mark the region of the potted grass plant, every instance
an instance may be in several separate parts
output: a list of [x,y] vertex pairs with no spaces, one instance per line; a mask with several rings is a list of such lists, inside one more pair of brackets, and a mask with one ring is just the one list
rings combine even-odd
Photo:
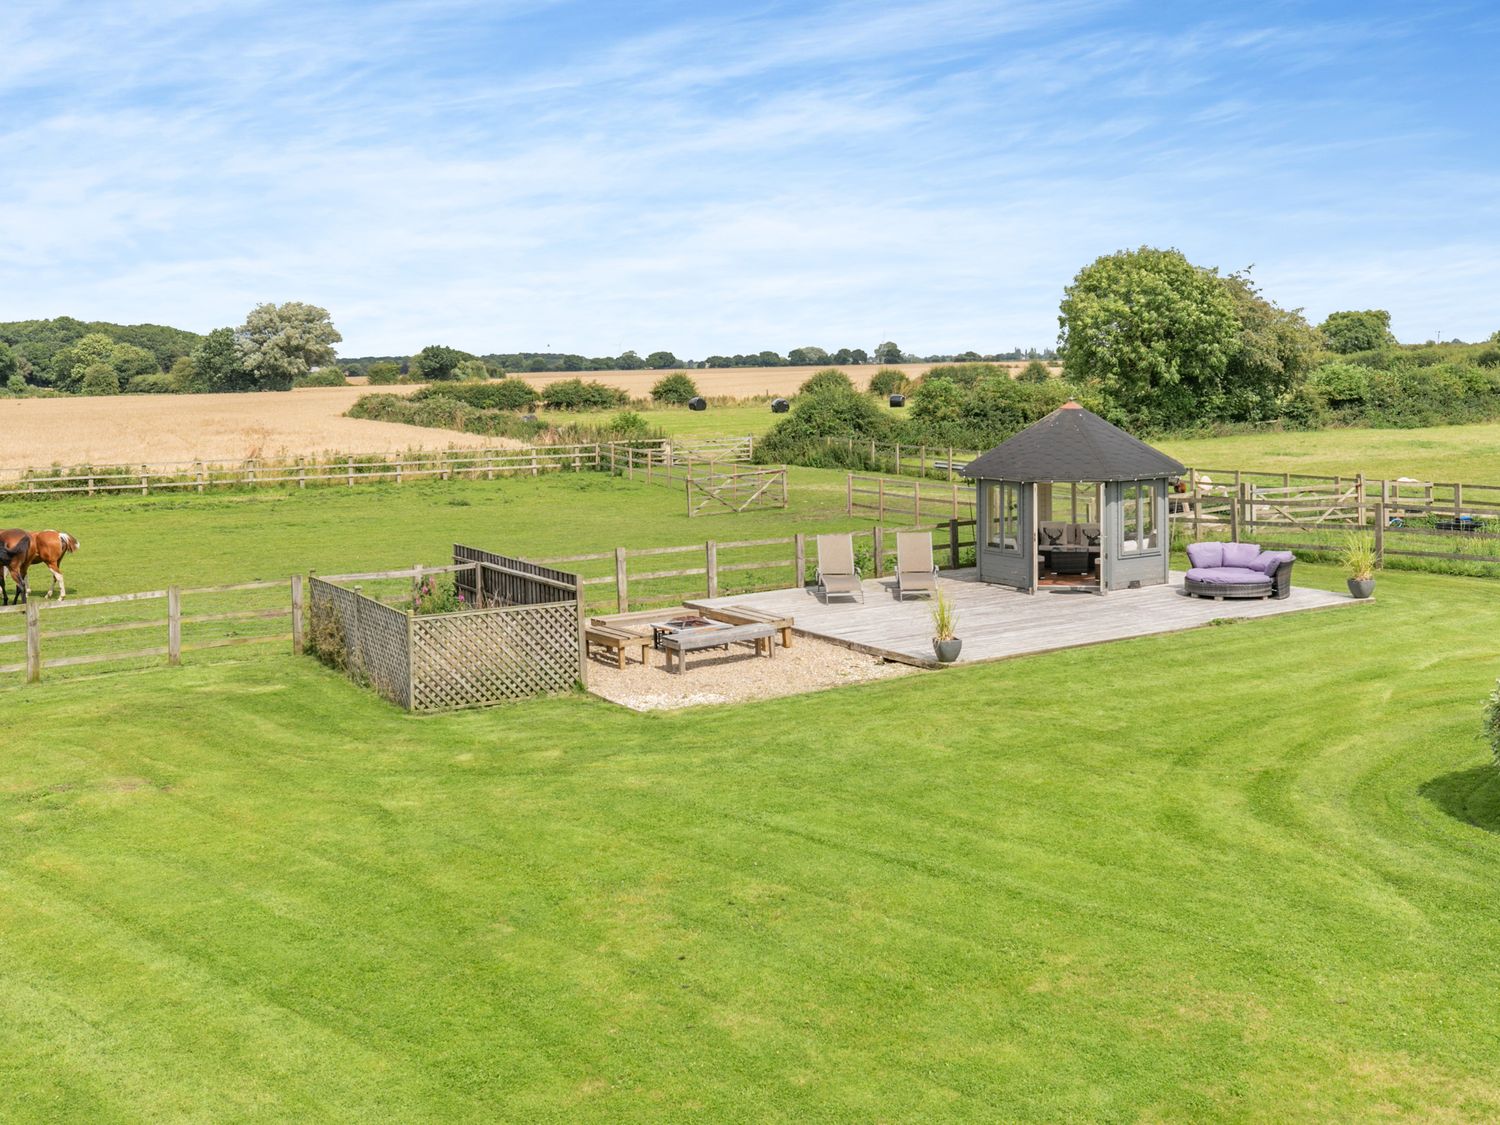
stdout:
[[941,663],[952,663],[958,659],[963,642],[955,635],[958,624],[958,613],[953,604],[940,589],[937,594],[931,610],[934,631],[933,644],[937,660]]
[[1374,573],[1378,564],[1373,541],[1369,536],[1358,533],[1351,533],[1346,538],[1339,557],[1347,572],[1347,585],[1351,596],[1357,599],[1367,599],[1372,597],[1375,584]]

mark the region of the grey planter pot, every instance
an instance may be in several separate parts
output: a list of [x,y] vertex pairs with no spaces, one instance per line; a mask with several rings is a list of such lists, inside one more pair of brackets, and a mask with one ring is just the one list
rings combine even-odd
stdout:
[[934,640],[933,644],[937,660],[941,663],[952,663],[957,660],[961,651],[962,642],[959,638],[948,640]]
[[1372,598],[1375,586],[1374,578],[1362,579],[1349,578],[1346,583],[1352,597],[1362,600]]

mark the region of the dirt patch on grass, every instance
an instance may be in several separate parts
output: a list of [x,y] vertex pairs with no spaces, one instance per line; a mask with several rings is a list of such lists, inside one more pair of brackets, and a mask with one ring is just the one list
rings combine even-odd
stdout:
[[647,648],[645,666],[632,658],[623,672],[617,668],[613,654],[590,658],[588,690],[606,699],[641,712],[774,698],[862,682],[895,678],[920,671],[909,665],[880,662],[877,658],[820,640],[796,636],[792,649],[777,647],[773,658],[755,655],[750,646],[733,645],[728,652],[709,650],[689,654],[686,672],[679,674],[666,671],[665,654]]

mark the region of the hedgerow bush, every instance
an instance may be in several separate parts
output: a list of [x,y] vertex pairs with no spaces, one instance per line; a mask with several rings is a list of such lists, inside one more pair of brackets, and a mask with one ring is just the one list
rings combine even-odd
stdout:
[[972,386],[983,379],[1000,378],[1009,379],[1008,369],[996,364],[984,362],[968,362],[935,366],[924,375],[923,380],[946,379],[960,386]]
[[[791,412],[775,424],[756,445],[756,459],[763,463],[788,463],[834,468],[867,468],[868,454],[829,443],[828,438],[845,437],[886,440],[894,428],[891,419],[870,396],[857,392],[839,371],[839,379],[824,379],[809,392],[806,385],[794,400]],[[819,379],[817,374],[808,383]]]
[[613,417],[599,425],[572,423],[561,425],[546,420],[528,420],[514,410],[479,407],[447,394],[462,384],[447,384],[431,393],[418,392],[410,397],[385,393],[363,394],[346,413],[349,417],[450,429],[489,436],[502,436],[537,444],[586,444],[595,442],[655,440],[665,436],[661,430],[650,426],[638,415],[628,412]]
[[438,396],[452,398],[483,409],[528,411],[534,408],[540,397],[536,390],[520,379],[501,379],[482,382],[466,382],[423,387],[409,396],[415,401]]
[[169,374],[161,372],[155,372],[132,377],[124,389],[127,394],[170,394],[179,393],[180,387],[176,380]]
[[836,368],[825,368],[816,372],[805,381],[798,390],[798,396],[812,395],[827,391],[854,391],[853,384],[844,372]]
[[540,397],[543,404],[550,409],[576,410],[605,409],[626,405],[630,398],[624,391],[593,381],[585,382],[577,378],[550,383],[542,389]]
[[698,389],[693,379],[684,373],[678,372],[663,377],[652,387],[651,397],[655,402],[676,405],[682,405],[698,395]]
[[337,367],[320,369],[294,380],[294,386],[301,387],[335,387],[348,385],[348,380],[344,372]]
[[910,384],[908,377],[900,369],[888,368],[882,368],[873,375],[869,384],[869,389],[872,394],[883,397],[904,392]]
[[120,383],[118,374],[113,367],[103,363],[90,364],[83,372],[80,384],[80,392],[85,395],[116,395],[120,393]]
[[400,365],[392,361],[379,361],[371,365],[366,373],[368,385],[393,385],[399,382],[402,376]]

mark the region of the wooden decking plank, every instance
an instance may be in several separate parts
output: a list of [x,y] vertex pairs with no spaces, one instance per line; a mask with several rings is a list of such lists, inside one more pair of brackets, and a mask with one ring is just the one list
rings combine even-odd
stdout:
[[[1219,619],[1252,619],[1355,603],[1344,594],[1299,587],[1286,600],[1206,600],[1184,596],[1179,575],[1174,573],[1171,584],[1099,596],[1091,593],[1041,591],[1033,596],[978,581],[972,570],[944,573],[938,586],[957,608],[964,645],[960,663],[971,663],[1194,628]],[[738,606],[796,619],[795,631],[894,660],[925,665],[932,664],[930,601],[897,601],[893,579],[871,579],[863,583],[867,599],[862,603],[840,600],[826,605],[811,587],[691,601],[688,605],[699,610]]]

